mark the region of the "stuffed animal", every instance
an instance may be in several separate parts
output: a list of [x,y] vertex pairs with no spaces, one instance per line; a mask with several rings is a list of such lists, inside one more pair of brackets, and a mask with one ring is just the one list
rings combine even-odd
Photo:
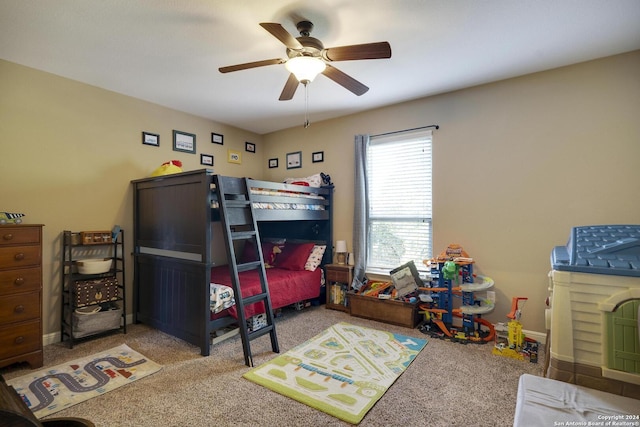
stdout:
[[154,170],[150,176],[153,177],[171,174],[183,172],[182,167],[181,161],[177,160],[171,160],[164,163],[159,167],[155,170]]

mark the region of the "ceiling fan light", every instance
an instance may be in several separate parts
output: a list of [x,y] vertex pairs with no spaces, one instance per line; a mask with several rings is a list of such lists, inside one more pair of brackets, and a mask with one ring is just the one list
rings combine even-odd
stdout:
[[312,82],[316,76],[326,68],[325,62],[320,58],[309,56],[301,56],[297,57],[291,58],[284,64],[288,71],[289,71],[295,75],[299,82],[304,83]]

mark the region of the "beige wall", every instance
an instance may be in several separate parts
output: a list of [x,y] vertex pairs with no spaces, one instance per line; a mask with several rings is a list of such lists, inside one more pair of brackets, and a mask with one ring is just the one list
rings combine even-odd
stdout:
[[[0,60],[0,153],[3,167],[0,173],[0,210],[27,213],[26,223],[44,223],[44,332],[59,332],[60,286],[59,270],[60,234],[64,229],[82,230],[103,229],[119,223],[127,232],[128,252],[131,247],[132,199],[130,180],[145,177],[165,160],[183,160],[185,170],[200,169],[199,153],[214,154],[216,173],[279,180],[288,176],[305,176],[321,171],[330,174],[336,186],[334,238],[347,239],[351,249],[353,180],[353,135],[360,133],[379,133],[438,123],[441,129],[434,132],[434,247],[438,252],[451,242],[460,243],[477,260],[476,271],[496,280],[497,308],[487,319],[504,322],[512,296],[530,297],[522,316],[525,330],[544,331],[543,312],[551,247],[565,243],[571,226],[613,223],[640,223],[639,177],[640,138],[640,50],[636,52],[423,99],[329,121],[314,123],[307,129],[299,127],[263,136]],[[197,155],[172,152],[172,129],[197,134]],[[286,171],[285,154],[291,151],[303,151],[303,168]],[[161,134],[159,149],[141,144],[141,131]],[[242,151],[242,165],[226,163],[226,149]],[[210,132],[224,133],[225,146],[210,144]],[[244,141],[256,142],[257,154],[244,153]],[[311,163],[311,152],[324,151],[324,163]],[[267,169],[267,158],[279,157],[279,169]]]
[[[347,239],[351,248],[353,203],[353,141],[355,133],[375,134],[433,124],[441,125],[434,133],[434,250],[440,252],[450,243],[460,243],[476,260],[476,272],[494,278],[497,303],[496,310],[485,317],[493,322],[506,321],[512,297],[528,297],[522,320],[524,329],[544,332],[544,303],[547,293],[550,251],[554,246],[566,244],[572,226],[602,224],[640,224],[640,50],[631,53],[435,96],[329,121],[314,123],[307,129],[300,127],[265,135],[267,157],[279,157],[281,168],[266,171],[267,179],[278,180],[290,174],[282,165],[286,152],[303,150],[303,168],[294,170],[299,177],[321,171],[330,174],[336,186],[334,238]],[[324,150],[325,163],[311,163],[311,152]]]
[[[164,162],[173,159],[182,160],[184,170],[201,169],[200,153],[214,155],[214,172],[238,176],[253,175],[261,171],[263,163],[260,147],[262,137],[253,133],[132,98],[0,60],[0,155],[2,166],[0,173],[0,211],[26,213],[25,223],[45,223],[43,242],[43,313],[45,334],[60,332],[60,235],[63,230],[104,230],[118,224],[125,230],[127,254],[132,251],[132,191],[130,181],[145,177]],[[172,129],[196,134],[197,155],[173,151]],[[160,134],[160,147],[154,147],[142,144],[142,131]],[[133,264],[129,262],[127,273],[129,286],[127,312],[132,313],[132,290]],[[228,148],[242,152],[242,165],[232,164],[226,161]],[[224,145],[211,144],[211,132],[224,134]],[[255,142],[258,147],[256,155],[244,151],[245,141]]]

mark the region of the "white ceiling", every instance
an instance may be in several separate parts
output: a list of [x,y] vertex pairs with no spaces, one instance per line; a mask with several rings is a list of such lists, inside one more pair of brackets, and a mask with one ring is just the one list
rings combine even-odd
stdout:
[[316,24],[312,35],[329,47],[383,41],[391,43],[391,59],[335,62],[331,64],[370,87],[367,93],[358,97],[322,75],[309,85],[308,99],[311,122],[548,69],[640,49],[640,0],[315,0],[309,1],[261,0],[0,0],[0,58],[262,134],[303,124],[305,97],[301,86],[291,101],[277,101],[289,73],[281,64],[224,74],[217,71],[222,66],[275,58],[286,58],[284,45],[257,24],[261,22],[280,22],[293,36],[299,36],[294,25],[301,17]]

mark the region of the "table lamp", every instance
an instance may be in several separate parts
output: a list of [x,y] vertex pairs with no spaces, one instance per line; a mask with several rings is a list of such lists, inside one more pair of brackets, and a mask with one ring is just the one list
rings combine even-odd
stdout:
[[338,240],[336,243],[336,247],[335,248],[337,255],[337,260],[338,264],[346,264],[346,260],[347,246],[346,241],[342,240]]

